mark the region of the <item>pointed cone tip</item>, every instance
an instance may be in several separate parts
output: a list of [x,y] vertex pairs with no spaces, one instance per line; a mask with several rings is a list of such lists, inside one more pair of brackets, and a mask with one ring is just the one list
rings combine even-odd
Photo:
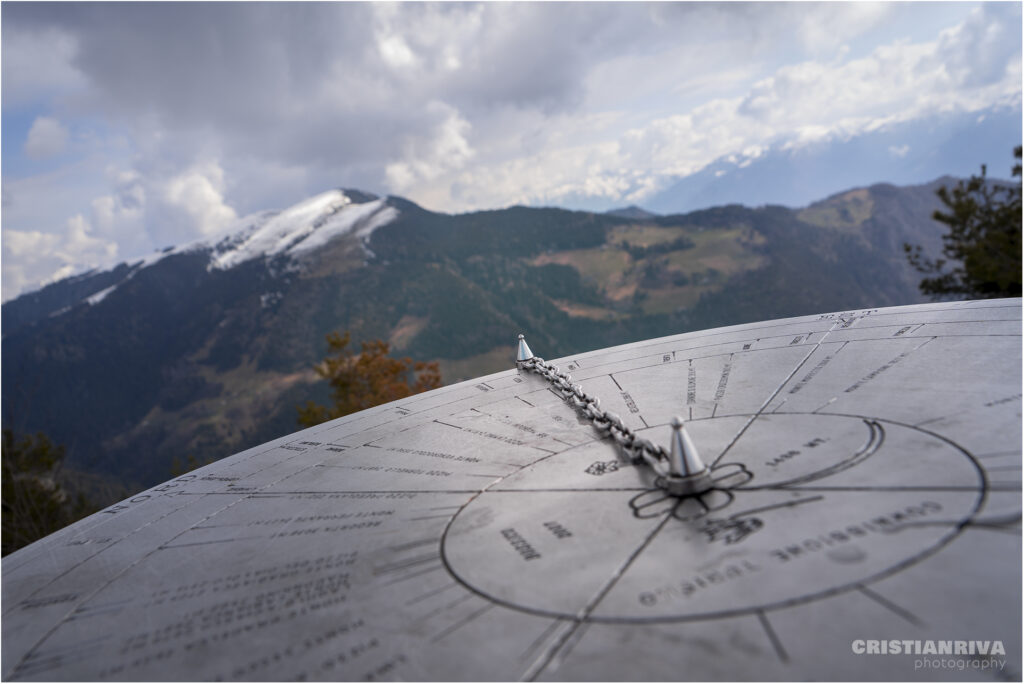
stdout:
[[534,354],[530,349],[525,339],[524,335],[520,334],[518,341],[517,357],[516,358],[517,362],[527,361],[528,360],[534,358]]
[[682,477],[688,477],[706,473],[707,469],[690,437],[683,427],[683,420],[676,416],[672,421],[673,431],[670,456],[670,463],[673,474]]

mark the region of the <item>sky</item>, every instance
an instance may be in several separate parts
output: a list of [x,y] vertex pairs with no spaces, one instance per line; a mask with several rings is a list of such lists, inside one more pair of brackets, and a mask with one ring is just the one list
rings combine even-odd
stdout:
[[[769,157],[886,135],[879,151],[857,156],[862,177],[888,181],[894,164],[941,144],[948,153],[913,168],[919,183],[947,174],[967,175],[986,162],[995,176],[1008,177],[1011,147],[1021,142],[1021,3],[665,3],[35,3],[0,4],[0,134],[2,138],[1,295],[4,301],[51,281],[221,232],[249,213],[283,208],[335,186],[403,196],[433,210],[452,213],[522,204],[598,210],[646,202],[671,208],[670,189],[728,163],[738,168]],[[972,128],[996,122],[1007,139],[1005,159],[978,159],[970,140]],[[959,120],[960,145],[926,136],[937,119]]]

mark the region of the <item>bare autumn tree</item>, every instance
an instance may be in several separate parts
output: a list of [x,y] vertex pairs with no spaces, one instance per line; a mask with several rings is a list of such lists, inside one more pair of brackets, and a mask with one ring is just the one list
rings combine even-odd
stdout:
[[328,334],[329,356],[315,367],[316,372],[329,383],[332,389],[333,405],[328,407],[309,401],[299,408],[299,424],[308,427],[358,411],[442,386],[438,362],[413,362],[409,357],[397,359],[389,356],[390,344],[380,340],[363,341],[359,354],[349,349],[350,332],[342,334],[335,332]]
[[[986,168],[983,164],[980,176],[973,176],[967,181],[961,181],[953,188],[942,187],[936,192],[946,209],[934,211],[933,218],[949,227],[949,232],[943,236],[943,258],[932,260],[924,256],[920,246],[903,245],[909,261],[919,272],[931,276],[922,279],[919,286],[922,293],[938,298],[951,295],[978,298],[987,298],[1020,296],[1022,292],[1022,252],[1021,229],[1022,223],[1021,182],[1010,185],[987,182]],[[1020,179],[1022,147],[1013,149],[1016,161],[1011,174]]]

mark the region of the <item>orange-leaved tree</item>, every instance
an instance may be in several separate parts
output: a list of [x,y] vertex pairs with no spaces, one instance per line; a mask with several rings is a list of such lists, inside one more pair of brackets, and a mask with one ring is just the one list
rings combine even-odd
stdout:
[[299,423],[308,427],[361,410],[442,386],[438,362],[414,362],[409,358],[396,359],[389,356],[391,345],[381,340],[363,341],[359,354],[348,348],[351,338],[349,331],[343,334],[335,332],[328,335],[329,355],[324,361],[314,367],[319,376],[327,380],[332,389],[333,406],[327,407],[309,401],[299,408]]

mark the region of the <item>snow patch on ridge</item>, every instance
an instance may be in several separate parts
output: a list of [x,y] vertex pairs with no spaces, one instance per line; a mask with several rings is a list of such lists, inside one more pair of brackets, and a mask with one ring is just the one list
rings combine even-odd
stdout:
[[122,281],[84,299],[89,305],[98,304],[119,286],[141,270],[171,255],[203,251],[210,251],[209,269],[225,270],[255,258],[284,255],[300,257],[321,247],[339,236],[350,235],[360,239],[367,254],[371,254],[365,243],[375,230],[395,220],[399,214],[398,210],[388,205],[384,198],[361,203],[354,202],[340,190],[331,190],[305,200],[282,211],[267,211],[255,213],[239,219],[228,226],[218,236],[201,238],[177,247],[160,250],[130,262],[131,269]]
[[365,240],[378,228],[394,220],[399,215],[396,209],[386,205],[384,198],[365,203],[356,204],[340,190],[332,190],[310,198],[281,212],[256,221],[248,231],[223,240],[215,246],[210,268],[226,269],[254,258],[287,254],[296,256],[323,246],[338,236],[350,234]]
[[117,283],[89,296],[84,300],[90,305],[95,305],[101,302],[108,295],[122,283]]
[[352,234],[364,241],[378,228],[394,220],[398,215],[398,211],[392,207],[385,205],[383,198],[366,203],[348,206],[344,209],[326,218],[323,224],[289,249],[289,253],[296,254],[306,252],[323,246],[338,235]]

